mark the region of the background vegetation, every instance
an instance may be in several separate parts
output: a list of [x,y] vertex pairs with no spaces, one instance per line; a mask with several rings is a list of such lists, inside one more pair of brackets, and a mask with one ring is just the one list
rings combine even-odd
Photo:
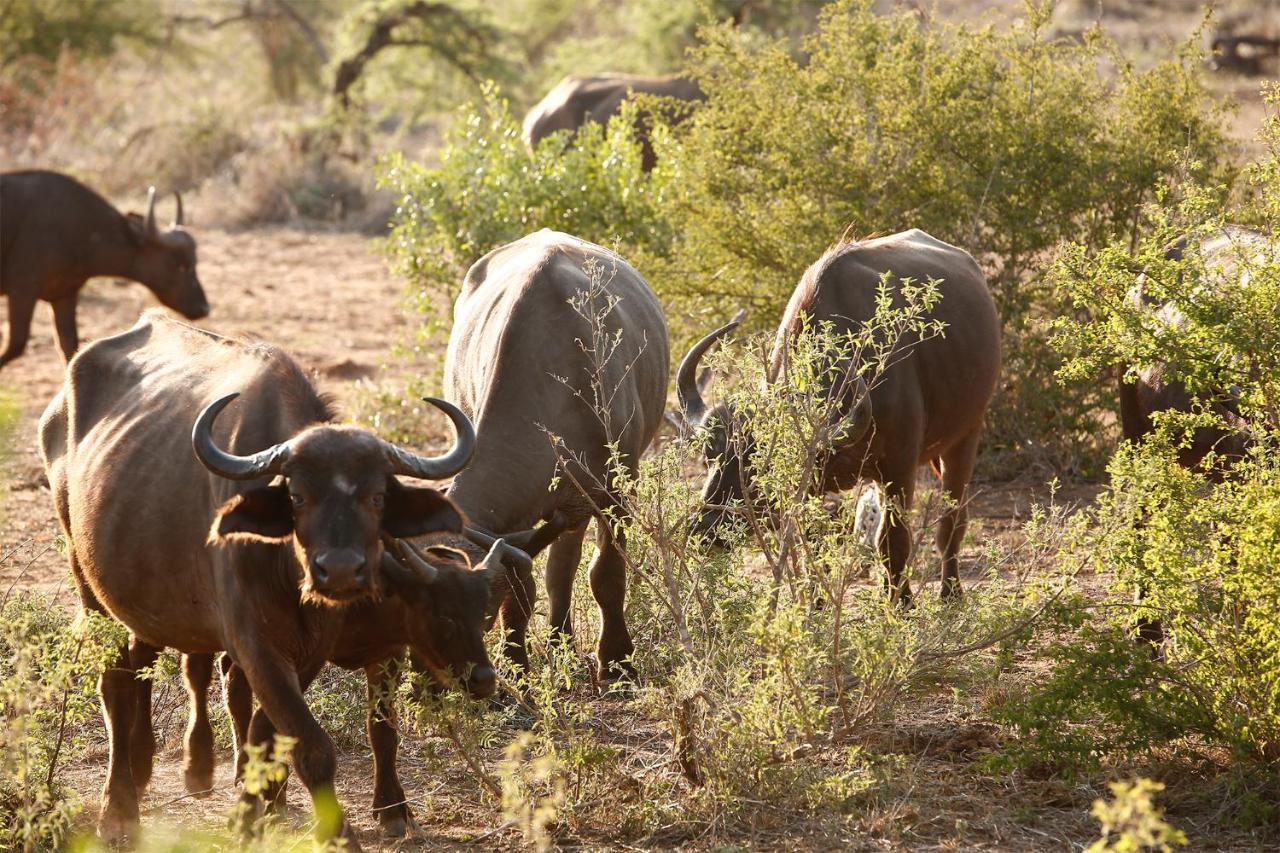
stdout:
[[[608,519],[626,532],[638,685],[601,694],[576,648],[553,644],[539,615],[528,683],[507,671],[506,707],[492,711],[451,694],[401,692],[405,781],[424,824],[485,827],[472,841],[516,845],[865,844],[1034,847],[1095,841],[1090,850],[1274,845],[1280,790],[1280,475],[1273,452],[1280,429],[1280,254],[1247,250],[1220,259],[1164,257],[1169,240],[1244,222],[1280,246],[1280,128],[1274,111],[1252,149],[1228,138],[1219,85],[1205,76],[1207,28],[1153,47],[1064,24],[1063,10],[1029,3],[1014,20],[981,23],[860,0],[796,3],[773,0],[450,0],[307,0],[0,0],[0,164],[63,168],[136,205],[148,183],[185,192],[194,226],[354,228],[381,235],[419,321],[398,355],[408,376],[365,389],[357,416],[395,439],[425,439],[404,401],[433,389],[451,301],[469,264],[494,247],[546,226],[614,247],[644,273],[667,307],[676,350],[746,306],[744,333],[713,361],[720,390],[750,417],[770,464],[761,485],[774,499],[769,524],[744,524],[728,552],[711,551],[686,531],[697,500],[695,442],[661,441],[625,488],[627,515]],[[919,227],[972,251],[987,274],[1004,322],[1005,370],[982,458],[983,476],[1102,481],[1086,508],[1049,498],[1010,536],[979,520],[966,553],[966,598],[953,608],[927,597],[910,613],[888,607],[852,494],[839,501],[810,496],[805,477],[824,445],[822,401],[806,391],[834,341],[819,333],[804,343],[781,393],[759,391],[769,332],[802,271],[836,239]],[[100,619],[78,619],[15,584],[0,603],[0,847],[63,847],[93,815],[68,779],[68,759],[102,749],[93,684],[120,632]],[[654,129],[658,167],[645,173],[629,115],[528,152],[519,136],[520,115],[566,72],[693,73],[709,96],[682,125]],[[1115,450],[1114,376],[1166,359],[1189,388],[1232,405],[1163,418],[1152,441]],[[328,671],[310,695],[347,760],[363,751],[364,697],[358,678]],[[1206,425],[1243,431],[1253,449],[1227,476],[1177,466],[1177,449]],[[173,657],[155,669],[160,740],[172,747],[185,723]],[[917,581],[935,576],[929,543],[943,500],[928,486],[912,519]],[[158,827],[144,842],[151,849],[234,849],[240,842],[210,823],[207,836]],[[1149,296],[1171,302],[1182,322],[1164,326],[1126,295],[1142,270]],[[259,848],[302,843],[298,817],[259,825]],[[598,626],[583,571],[574,618],[586,649]],[[1157,648],[1133,641],[1136,625],[1158,620],[1165,634]],[[880,324],[927,323],[911,312]]]

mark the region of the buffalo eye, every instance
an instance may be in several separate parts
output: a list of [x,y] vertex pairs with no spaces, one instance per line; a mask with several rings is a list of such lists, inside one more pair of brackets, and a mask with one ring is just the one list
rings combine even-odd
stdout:
[[377,509],[382,509],[385,504],[385,493],[376,493],[371,496],[370,501],[373,507]]
[[292,506],[295,510],[302,508],[305,504],[305,498],[301,494],[295,493],[290,493],[290,499]]

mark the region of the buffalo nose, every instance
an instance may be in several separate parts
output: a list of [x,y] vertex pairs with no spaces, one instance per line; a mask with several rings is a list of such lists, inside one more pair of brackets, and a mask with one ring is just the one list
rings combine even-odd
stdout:
[[496,674],[493,668],[487,665],[474,666],[467,682],[468,693],[475,699],[483,699],[492,695],[496,686]]
[[367,585],[366,559],[364,553],[351,549],[329,549],[320,553],[314,558],[312,566],[312,577],[313,583],[319,591],[327,593],[342,593],[361,589]]

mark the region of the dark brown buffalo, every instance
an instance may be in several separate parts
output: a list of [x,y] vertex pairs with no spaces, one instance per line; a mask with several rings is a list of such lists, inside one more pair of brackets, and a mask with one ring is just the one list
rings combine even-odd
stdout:
[[[672,98],[691,103],[705,100],[705,95],[696,82],[679,76],[649,77],[615,73],[604,73],[590,76],[568,75],[527,113],[523,123],[523,138],[530,149],[536,149],[542,140],[556,132],[566,130],[575,132],[588,121],[605,125],[635,93]],[[652,169],[656,161],[642,116],[636,129],[643,153],[643,168],[647,171]],[[677,111],[670,111],[666,119],[677,122],[685,116]]]
[[[1139,441],[1154,430],[1153,414],[1164,411],[1191,412],[1197,401],[1182,382],[1168,377],[1169,365],[1162,363],[1122,366],[1119,396],[1123,437],[1130,441]],[[1239,274],[1238,262],[1243,255],[1277,251],[1266,236],[1252,230],[1233,226],[1200,243],[1196,249],[1208,275]],[[1211,451],[1215,451],[1224,462],[1239,458],[1247,451],[1248,439],[1243,429],[1235,431],[1204,427],[1194,433],[1190,442],[1178,450],[1178,462],[1186,467],[1197,467]],[[1141,303],[1155,314],[1161,324],[1177,327],[1185,320],[1174,305],[1154,303],[1143,291],[1144,275],[1128,296],[1136,304]],[[1220,422],[1229,424],[1240,420],[1230,388],[1221,388],[1200,400],[1217,416]],[[1188,248],[1187,239],[1180,239],[1166,250],[1166,259],[1181,261]],[[1220,467],[1207,473],[1217,476],[1221,473]]]
[[[895,599],[908,604],[912,591],[902,572],[910,553],[911,537],[901,517],[912,505],[918,466],[928,462],[940,476],[950,505],[939,523],[936,540],[942,555],[943,596],[953,595],[960,590],[957,553],[966,529],[965,494],[973,469],[986,409],[995,389],[1000,367],[1000,323],[982,272],[969,254],[918,230],[840,245],[830,250],[805,272],[785,311],[774,345],[768,381],[784,382],[790,342],[803,325],[830,322],[836,332],[860,330],[875,314],[878,288],[887,272],[897,308],[903,305],[899,289],[902,279],[938,280],[941,298],[930,317],[946,324],[942,336],[904,335],[884,374],[868,389],[849,366],[837,373],[844,378],[829,390],[842,423],[842,438],[825,461],[821,487],[829,491],[849,490],[865,477],[878,482],[886,492],[890,514],[881,527],[879,546],[887,565],[890,590]],[[736,322],[708,335],[688,352],[677,373],[677,393],[686,421],[695,428],[714,418],[706,449],[709,472],[703,494],[706,507],[698,524],[701,531],[712,535],[724,519],[723,506],[742,500],[749,484],[752,441],[733,412],[722,405],[708,412],[695,378],[701,355]]]
[[[309,711],[302,693],[328,657],[336,656],[346,608],[385,598],[402,598],[405,637],[423,637],[426,658],[448,621],[456,639],[450,663],[464,663],[471,692],[487,696],[495,681],[481,639],[490,576],[442,565],[416,571],[385,561],[384,539],[461,532],[465,522],[457,507],[435,489],[403,485],[396,474],[430,480],[450,477],[465,465],[474,448],[474,432],[465,415],[444,401],[431,401],[449,415],[459,433],[456,446],[442,457],[424,458],[385,442],[365,430],[331,425],[333,414],[293,360],[270,346],[227,339],[149,312],[133,329],[85,348],[68,366],[66,382],[40,420],[41,446],[58,515],[67,538],[72,571],[85,607],[112,615],[130,630],[131,641],[99,682],[111,751],[98,830],[109,839],[129,834],[138,821],[138,796],[148,780],[153,749],[148,714],[136,714],[150,687],[135,672],[150,665],[161,647],[204,657],[225,649],[243,669],[260,705],[249,726],[249,742],[266,745],[277,730],[296,739],[293,766],[314,799],[334,805],[335,758],[332,743]],[[336,831],[356,842],[344,819]]]
[[19,171],[0,174],[0,292],[8,297],[9,341],[0,361],[0,367],[22,355],[27,343],[34,309],[38,299],[52,304],[58,345],[68,361],[77,349],[76,307],[79,291],[91,276],[113,276],[143,283],[165,305],[194,320],[206,316],[210,308],[196,274],[196,243],[184,228],[181,197],[176,194],[176,221],[164,232],[156,225],[156,190],[151,187],[147,216],[120,213],[94,191],[66,175],[45,171]]
[[[344,668],[365,671],[368,697],[367,732],[374,759],[373,809],[386,837],[397,838],[416,828],[396,767],[399,738],[395,721],[396,662],[402,659],[406,648],[413,648],[412,668],[430,674],[437,685],[445,686],[470,662],[487,660],[477,632],[455,621],[458,615],[485,611],[485,629],[493,623],[499,605],[520,585],[509,583],[509,575],[527,576],[533,561],[522,550],[508,548],[502,540],[495,540],[481,564],[481,571],[493,577],[491,586],[470,585],[447,593],[439,582],[414,612],[407,609],[404,601],[394,597],[350,605],[343,614],[342,632],[328,661]],[[193,792],[208,791],[212,784],[214,765],[212,728],[208,719],[207,690],[213,673],[213,655],[183,657],[183,672],[189,698],[189,723],[184,744],[187,789]],[[237,778],[243,767],[245,742],[252,709],[252,692],[242,669],[224,655],[222,659],[223,687],[237,747]],[[555,522],[514,538],[536,553],[559,528]],[[423,572],[421,552],[405,541],[398,543],[400,561]],[[449,547],[429,549],[428,558],[438,567],[442,558],[457,564],[463,553]],[[463,540],[461,547],[474,552],[474,543]],[[403,572],[396,562],[384,562],[384,566]],[[151,713],[149,702],[139,712]],[[457,578],[466,578],[468,573],[454,572]]]
[[[456,303],[445,367],[446,392],[476,422],[477,448],[473,463],[453,480],[448,495],[477,527],[500,533],[526,530],[542,519],[558,518],[566,531],[552,543],[546,569],[551,626],[566,635],[571,634],[570,597],[588,521],[602,510],[619,508],[610,473],[610,444],[616,445],[623,465],[633,471],[662,422],[669,367],[666,323],[661,305],[641,275],[613,252],[565,234],[544,229],[491,252],[470,267]],[[606,522],[597,524],[598,552],[590,570],[590,585],[603,619],[597,659],[604,676],[625,669],[633,648],[623,617],[626,581],[621,545]],[[509,633],[508,653],[522,666],[529,610],[516,597],[503,604],[503,626]],[[595,284],[586,268],[596,266]]]

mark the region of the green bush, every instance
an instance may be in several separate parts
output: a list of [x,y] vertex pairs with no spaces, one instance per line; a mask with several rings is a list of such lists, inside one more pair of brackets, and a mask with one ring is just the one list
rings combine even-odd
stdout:
[[117,626],[100,616],[87,616],[75,625],[63,610],[35,593],[8,596],[0,607],[0,741],[0,845],[6,849],[37,850],[65,844],[81,804],[65,786],[59,772],[69,757],[83,750],[88,738],[82,724],[98,716],[96,681],[99,674],[114,661],[124,636]]
[[[1124,445],[1109,465],[1110,487],[1087,514],[1075,554],[1081,565],[1115,577],[1110,595],[1079,620],[1080,630],[1057,632],[1067,641],[1044,650],[1050,673],[1018,699],[1010,718],[1030,739],[1027,754],[1076,765],[1164,750],[1192,758],[1214,750],[1231,756],[1229,773],[1249,782],[1229,813],[1246,821],[1274,822],[1280,738],[1280,470],[1273,453],[1280,436],[1280,338],[1275,309],[1280,291],[1280,129],[1273,120],[1266,136],[1272,156],[1247,170],[1252,217],[1265,242],[1238,240],[1221,255],[1208,259],[1197,250],[1201,239],[1218,235],[1231,214],[1216,203],[1220,191],[1185,183],[1145,214],[1158,225],[1132,249],[1120,243],[1092,255],[1080,244],[1063,253],[1052,276],[1073,301],[1081,319],[1060,322],[1059,346],[1070,356],[1063,371],[1069,378],[1158,363],[1201,400],[1191,412],[1167,412],[1155,418],[1156,431],[1137,445]],[[1209,459],[1202,468],[1180,466],[1177,453],[1202,426],[1248,435],[1253,449],[1225,470]],[[1158,652],[1131,642],[1135,619],[1158,620],[1165,636]],[[1163,256],[1171,236],[1188,237],[1186,256],[1176,262]],[[1140,269],[1144,272],[1143,293],[1165,307],[1161,312],[1130,295]],[[1226,395],[1230,406],[1206,405]]]
[[50,67],[64,49],[85,56],[109,56],[116,51],[121,41],[148,43],[159,42],[161,14],[156,0],[81,0],[77,2],[62,0],[14,0],[6,5],[0,20],[0,69],[20,59],[36,59],[44,61]]
[[382,181],[401,197],[390,245],[400,270],[414,286],[419,306],[430,318],[444,317],[468,267],[491,249],[543,228],[553,228],[605,245],[617,245],[621,253],[642,269],[645,256],[668,253],[674,235],[662,211],[666,197],[667,171],[661,167],[648,174],[642,172],[640,148],[631,131],[630,113],[618,117],[606,128],[587,126],[562,152],[559,145],[545,144],[531,157],[520,138],[520,126],[492,85],[479,105],[462,108],[451,129],[438,168],[408,162],[401,154],[384,160]]
[[909,11],[876,15],[869,0],[843,0],[825,7],[798,60],[787,39],[764,41],[728,24],[707,28],[691,69],[710,97],[678,134],[658,132],[659,169],[647,176],[640,171],[625,122],[581,133],[563,157],[547,144],[531,158],[520,145],[517,122],[494,94],[458,115],[439,169],[390,161],[385,181],[403,196],[393,242],[394,254],[437,316],[442,295],[454,292],[465,266],[495,246],[541,227],[559,228],[617,248],[645,274],[667,305],[678,345],[688,341],[734,305],[755,305],[748,322],[760,329],[775,324],[803,270],[841,235],[891,232],[916,226],[969,250],[986,270],[1004,320],[1005,381],[993,411],[992,447],[1068,467],[1096,457],[1105,430],[1094,415],[1112,406],[1110,391],[1090,382],[1059,389],[1052,378],[1060,360],[1046,345],[1050,322],[1067,308],[1065,300],[1040,273],[1057,244],[1070,239],[1093,247],[1146,232],[1143,204],[1167,178],[1184,170],[1188,152],[1204,174],[1217,168],[1223,149],[1217,111],[1198,75],[1199,54],[1189,44],[1174,57],[1141,70],[1122,60],[1114,46],[1097,34],[1080,43],[1047,37],[1047,8],[1028,6],[1028,20],[1006,30],[922,23]]
[[918,227],[970,251],[985,270],[1004,321],[1005,381],[995,405],[992,444],[1014,450],[1034,441],[1052,462],[1070,462],[1096,439],[1097,425],[1086,416],[1097,399],[1086,384],[1058,390],[1051,379],[1057,361],[1045,346],[1047,321],[1064,308],[1061,298],[1039,275],[1044,261],[1061,240],[1076,240],[1092,246],[1142,232],[1141,204],[1179,165],[1186,149],[1211,168],[1223,151],[1216,110],[1197,73],[1198,53],[1189,45],[1173,58],[1138,71],[1098,34],[1081,43],[1048,38],[1048,6],[1027,5],[1027,20],[1001,30],[922,22],[908,10],[878,15],[868,0],[844,0],[826,8],[799,61],[780,43],[761,49],[745,45],[727,28],[710,30],[693,68],[710,97],[680,145],[671,185],[679,190],[672,215],[683,238],[675,258],[682,274],[657,276],[662,294],[724,297],[757,305],[756,323],[774,323],[804,269],[841,234],[885,233]]

